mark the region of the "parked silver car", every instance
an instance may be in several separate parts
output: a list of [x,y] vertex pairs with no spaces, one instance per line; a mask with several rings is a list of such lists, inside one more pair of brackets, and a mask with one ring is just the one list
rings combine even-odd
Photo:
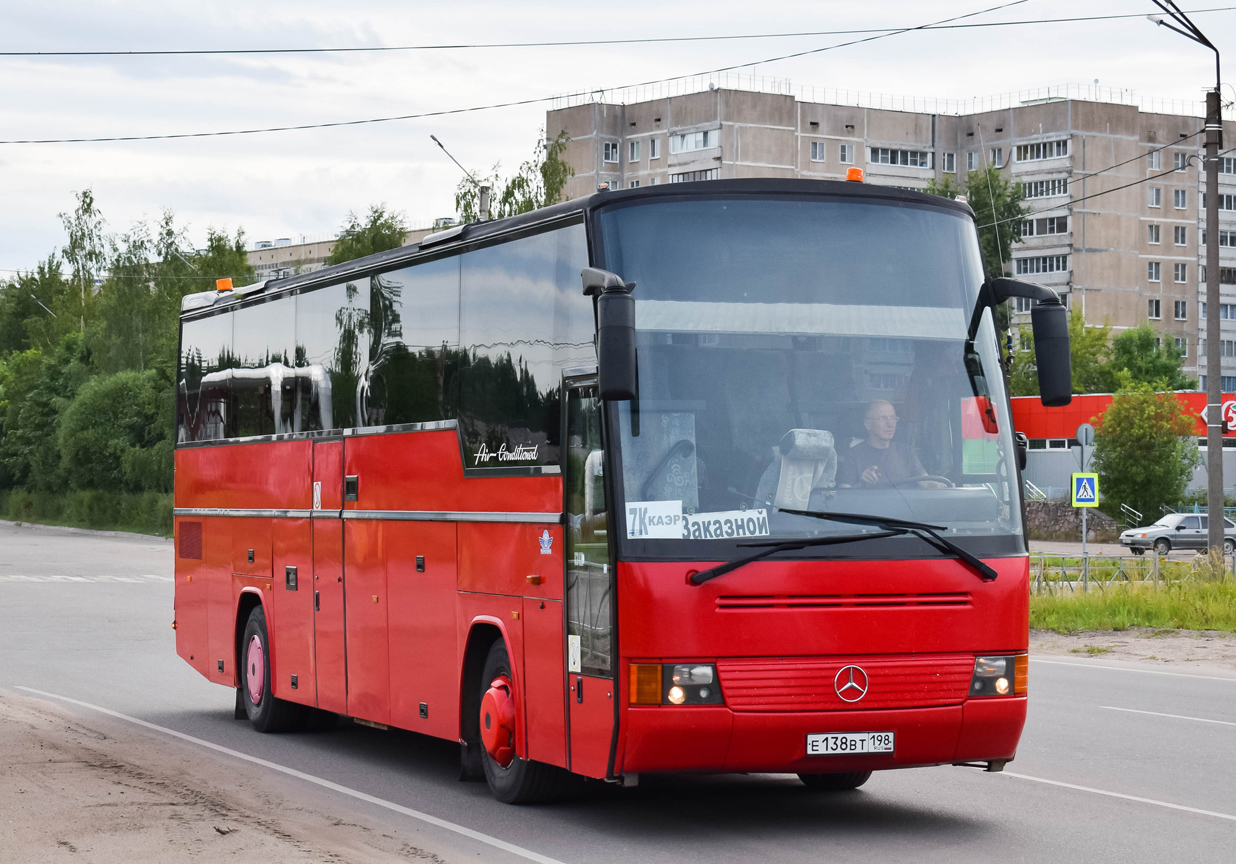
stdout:
[[[1128,547],[1136,555],[1144,554],[1147,549],[1153,548],[1158,555],[1165,555],[1173,549],[1205,550],[1208,543],[1208,516],[1204,514],[1168,514],[1149,526],[1130,529],[1122,532],[1119,539],[1121,544]],[[1225,518],[1223,549],[1225,554],[1233,554],[1236,550],[1236,524]]]

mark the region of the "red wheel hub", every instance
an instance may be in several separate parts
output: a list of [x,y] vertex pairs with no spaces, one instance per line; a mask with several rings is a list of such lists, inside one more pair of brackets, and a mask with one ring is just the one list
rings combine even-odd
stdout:
[[504,768],[509,766],[515,756],[515,741],[516,713],[510,678],[506,675],[499,675],[491,683],[481,702],[480,713],[481,738],[485,749],[493,761]]

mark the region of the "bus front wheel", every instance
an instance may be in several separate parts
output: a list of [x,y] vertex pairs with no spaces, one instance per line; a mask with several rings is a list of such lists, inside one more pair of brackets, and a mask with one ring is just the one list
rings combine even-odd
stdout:
[[511,665],[503,640],[497,640],[490,648],[484,664],[480,681],[480,704],[481,756],[485,777],[493,795],[503,803],[524,804],[543,802],[556,797],[562,773],[552,766],[520,758],[516,753],[517,701],[513,698]]
[[808,789],[819,791],[838,791],[855,789],[865,784],[871,776],[871,771],[859,772],[834,773],[822,774],[798,774],[799,778]]
[[239,688],[246,715],[257,731],[265,733],[286,731],[299,727],[304,717],[304,709],[300,705],[275,698],[271,691],[270,644],[263,607],[259,604],[251,611],[244,630],[240,646],[240,663]]

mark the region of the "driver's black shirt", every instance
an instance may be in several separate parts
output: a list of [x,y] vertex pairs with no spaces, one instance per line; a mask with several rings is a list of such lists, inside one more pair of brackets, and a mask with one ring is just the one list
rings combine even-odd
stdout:
[[[836,481],[839,485],[872,488],[885,488],[926,473],[917,456],[906,446],[897,441],[890,442],[889,448],[876,449],[866,440],[850,448],[838,470]],[[879,469],[879,481],[870,484],[861,480],[862,474],[872,465]]]

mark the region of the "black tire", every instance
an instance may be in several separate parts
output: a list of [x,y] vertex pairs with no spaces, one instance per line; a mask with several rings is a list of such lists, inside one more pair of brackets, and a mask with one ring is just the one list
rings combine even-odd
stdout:
[[1171,550],[1171,542],[1166,538],[1162,538],[1155,539],[1153,546],[1155,553],[1161,557],[1167,555]]
[[1130,547],[1130,551],[1131,551],[1133,555],[1140,556],[1144,555],[1146,550],[1140,547]]
[[1225,538],[1223,542],[1223,555],[1231,555],[1236,553],[1236,540],[1229,538]]
[[840,791],[857,789],[867,782],[872,775],[872,771],[818,774],[798,774],[799,778],[807,788],[816,791]]
[[[304,706],[273,697],[271,689],[270,645],[263,607],[259,605],[252,610],[244,630],[239,651],[239,687],[246,714],[256,730],[263,733],[279,732],[297,729],[302,725],[306,714]],[[262,670],[250,669],[246,657],[248,647],[255,636],[259,639],[263,649]],[[263,679],[259,700],[255,703],[251,695],[249,685],[250,675],[261,674]]]
[[[494,761],[484,746],[480,746],[482,764],[486,780],[494,797],[506,804],[529,804],[546,802],[556,797],[560,790],[563,773],[560,769],[546,764],[514,757],[510,764],[505,768]],[[489,649],[478,685],[481,699],[488,690],[492,681],[500,675],[512,677],[510,664],[504,642],[498,639]]]

